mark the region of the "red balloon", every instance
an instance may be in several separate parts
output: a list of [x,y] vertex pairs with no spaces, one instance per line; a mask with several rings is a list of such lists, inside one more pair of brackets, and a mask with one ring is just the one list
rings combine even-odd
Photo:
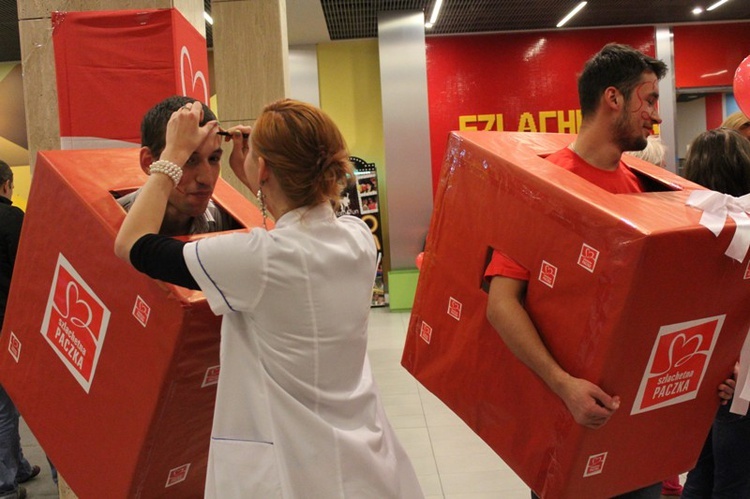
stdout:
[[416,263],[417,269],[421,270],[422,263],[424,255],[424,252],[420,252],[417,256],[416,259]]
[[733,90],[735,99],[742,112],[746,115],[750,117],[750,56],[748,56],[739,65],[735,73],[733,84]]

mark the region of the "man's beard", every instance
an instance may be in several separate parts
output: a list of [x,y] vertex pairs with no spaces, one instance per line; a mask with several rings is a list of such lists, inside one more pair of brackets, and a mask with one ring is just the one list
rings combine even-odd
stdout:
[[632,134],[631,125],[624,109],[623,112],[613,126],[615,130],[613,130],[615,141],[619,146],[621,151],[642,151],[647,145],[647,140],[642,133],[635,135]]

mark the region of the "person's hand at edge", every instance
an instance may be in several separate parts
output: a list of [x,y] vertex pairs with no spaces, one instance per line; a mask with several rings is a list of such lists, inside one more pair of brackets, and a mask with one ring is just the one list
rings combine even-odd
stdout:
[[719,385],[718,390],[718,395],[721,400],[721,405],[726,405],[732,398],[735,390],[736,384],[736,379],[738,375],[739,369],[739,363],[735,363],[732,375]]

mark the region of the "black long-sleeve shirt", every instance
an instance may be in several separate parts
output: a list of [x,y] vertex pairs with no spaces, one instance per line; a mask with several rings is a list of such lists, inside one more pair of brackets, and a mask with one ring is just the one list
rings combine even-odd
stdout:
[[19,243],[24,215],[23,211],[17,207],[12,206],[12,201],[5,197],[0,196],[0,325],[3,323],[13,270]]
[[138,270],[153,278],[191,289],[198,290],[199,286],[190,273],[184,259],[183,252],[184,242],[170,237],[153,234],[146,234],[137,240],[131,249],[129,257],[132,265]]

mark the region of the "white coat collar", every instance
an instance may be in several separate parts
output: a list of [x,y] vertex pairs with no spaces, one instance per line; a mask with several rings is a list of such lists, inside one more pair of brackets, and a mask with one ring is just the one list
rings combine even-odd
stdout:
[[305,206],[289,211],[277,220],[274,228],[281,228],[290,226],[304,221],[307,224],[314,224],[336,219],[331,203],[326,201],[314,206]]

